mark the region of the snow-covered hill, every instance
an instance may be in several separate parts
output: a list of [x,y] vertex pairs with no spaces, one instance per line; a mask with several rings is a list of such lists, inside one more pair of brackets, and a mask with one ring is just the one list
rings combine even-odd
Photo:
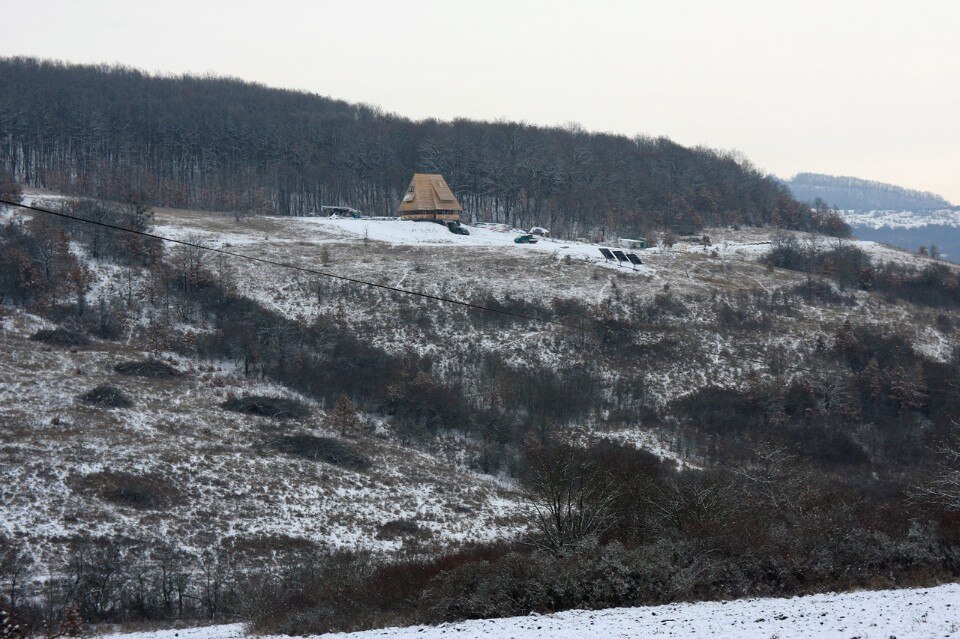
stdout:
[[[5,465],[2,531],[31,538],[39,549],[77,530],[135,533],[157,515],[105,504],[78,488],[83,477],[103,469],[147,472],[161,464],[182,478],[182,490],[196,496],[166,512],[161,530],[176,530],[186,545],[199,548],[200,540],[258,534],[291,535],[330,546],[397,549],[400,541],[376,539],[386,513],[369,509],[370,502],[392,504],[388,518],[420,521],[436,544],[485,539],[516,528],[517,503],[507,490],[487,478],[447,464],[460,458],[454,443],[439,457],[407,453],[388,436],[357,442],[378,460],[379,470],[360,473],[331,467],[319,473],[326,488],[303,488],[317,481],[317,471],[308,463],[248,452],[262,446],[264,429],[275,429],[266,418],[238,419],[217,406],[232,393],[290,394],[278,385],[247,380],[230,363],[177,362],[188,375],[160,384],[118,378],[111,370],[116,361],[149,357],[137,348],[97,342],[81,349],[39,348],[28,336],[46,323],[15,311],[2,323],[0,417],[20,428],[5,435],[10,463]],[[800,281],[803,276],[766,270],[755,260],[770,247],[770,231],[713,231],[712,246],[689,243],[643,251],[644,266],[634,269],[603,260],[596,244],[555,240],[525,246],[513,243],[516,233],[471,227],[471,236],[453,235],[440,225],[409,222],[313,218],[259,218],[240,225],[220,214],[160,210],[156,232],[373,281],[467,300],[492,296],[546,300],[561,298],[594,301],[624,294],[646,300],[667,289],[678,295],[708,295],[720,285],[726,290],[770,289]],[[384,296],[376,303],[340,307],[339,297],[317,295],[315,277],[238,260],[236,284],[242,293],[292,318],[306,321],[320,313],[346,312],[371,342],[398,353],[413,347],[455,368],[459,354],[480,345],[520,365],[570,363],[589,357],[561,341],[541,340],[538,348],[518,352],[515,345],[538,337],[541,327],[524,323],[493,328],[463,327],[459,333],[422,331],[418,325],[396,320],[402,301]],[[730,357],[733,350],[751,357],[774,346],[732,342],[708,330],[699,346],[701,366],[682,360],[664,362],[645,378],[650,398],[663,402],[706,383],[736,384],[747,370],[763,371],[755,362]],[[831,321],[832,309],[806,307],[782,330],[774,345],[786,349],[813,349],[813,332]],[[103,411],[79,405],[75,396],[99,383],[111,380],[139,399],[135,408]],[[693,463],[657,434],[637,424],[637,428],[605,434],[682,463]],[[918,322],[916,345],[936,357],[946,357],[952,341]],[[93,290],[119,290],[128,285],[114,266],[89,262],[99,276]],[[859,244],[880,259],[922,265],[922,259],[869,242]],[[901,320],[909,308],[863,306],[876,319]],[[320,409],[314,419],[286,427],[327,435]],[[248,480],[262,474],[268,463],[270,501],[264,500],[266,486]],[[691,305],[687,331],[699,321],[700,307]],[[328,265],[320,263],[324,246],[330,256]],[[89,433],[86,424],[100,424]]]
[[851,226],[854,236],[861,239],[882,242],[914,253],[924,246],[929,251],[933,246],[942,258],[955,262],[960,261],[960,208],[934,210],[848,211],[841,212],[846,222]]
[[[419,626],[322,635],[325,639],[437,639],[453,637],[460,639],[597,639],[664,637],[675,639],[809,639],[815,637],[821,639],[920,639],[960,637],[960,584],[951,584],[933,588],[822,594],[788,599],[770,598],[715,602],[687,603],[650,607],[613,609],[594,611],[573,610],[556,614],[473,621],[437,626]],[[112,635],[103,639],[241,639],[246,636],[241,623],[224,626]]]
[[855,227],[868,227],[876,229],[887,227],[893,229],[912,229],[929,226],[960,227],[960,209],[939,209],[935,210],[921,210],[917,211],[901,210],[841,211],[842,216],[847,223]]
[[949,202],[935,193],[923,192],[890,184],[845,176],[835,176],[811,173],[800,173],[785,182],[795,197],[801,201],[812,202],[819,198],[829,205],[845,209],[867,210],[876,209],[932,209],[951,206]]
[[[64,545],[75,535],[125,537],[155,544],[173,542],[194,555],[216,545],[255,546],[267,553],[286,544],[396,552],[407,542],[424,550],[516,534],[523,521],[518,497],[509,485],[451,463],[439,448],[434,454],[397,445],[380,428],[365,436],[341,439],[373,461],[368,469],[354,469],[278,453],[268,443],[275,438],[299,433],[338,439],[341,435],[327,426],[323,409],[276,384],[243,378],[242,372],[228,362],[205,362],[164,355],[180,374],[168,380],[118,376],[115,363],[151,359],[156,355],[98,339],[83,347],[40,346],[28,336],[53,324],[18,311],[0,318],[0,485],[0,533],[26,542],[39,565],[56,564]],[[298,398],[312,406],[311,416],[282,422],[265,417],[238,415],[220,407],[227,398],[249,394]],[[159,509],[104,496],[104,473],[120,477],[163,475],[170,486]],[[131,407],[107,409],[85,405],[77,396],[103,383],[110,383],[134,400]],[[417,522],[417,537],[379,534],[384,523],[397,520]]]
[[[36,330],[54,325],[18,308],[4,306],[0,320],[0,418],[8,427],[0,433],[0,531],[28,542],[41,567],[60,561],[72,537],[116,534],[147,543],[168,538],[195,554],[217,544],[298,544],[390,552],[448,549],[462,543],[515,536],[526,528],[525,506],[513,483],[483,472],[476,441],[449,424],[427,441],[415,441],[390,426],[387,413],[367,413],[372,432],[360,438],[344,438],[327,423],[329,409],[272,381],[245,376],[237,361],[214,361],[162,353],[183,375],[158,382],[116,375],[115,364],[157,356],[132,337],[71,348],[43,345],[29,339]],[[493,386],[463,363],[480,360],[536,373],[591,367],[603,394],[617,382],[624,400],[656,410],[709,384],[737,390],[757,379],[774,379],[772,361],[789,362],[816,352],[818,338],[829,337],[851,316],[861,323],[898,326],[916,349],[935,361],[948,361],[958,337],[926,310],[864,291],[834,291],[841,303],[800,302],[793,291],[807,280],[805,273],[765,267],[758,258],[772,247],[773,229],[711,229],[709,246],[691,239],[641,252],[644,265],[636,269],[604,260],[596,243],[550,239],[531,245],[514,244],[515,232],[473,227],[469,236],[454,235],[439,225],[388,220],[257,217],[238,223],[224,213],[159,210],[155,232],[255,256],[434,295],[546,312],[578,303],[614,317],[654,317],[660,323],[636,332],[629,356],[599,362],[595,351],[581,347],[579,332],[528,321],[502,321],[376,289],[343,286],[308,273],[241,260],[230,262],[232,286],[243,296],[304,326],[332,316],[351,334],[393,356],[429,356],[434,373],[451,376],[478,402],[497,403],[513,389]],[[652,426],[642,416],[614,421],[607,410],[593,410],[569,425],[571,433],[583,438],[609,437],[689,468],[703,466],[669,424]],[[105,472],[164,476],[178,488],[164,508],[142,509],[109,501],[92,481]],[[371,469],[359,470],[292,457],[270,449],[271,438],[304,433],[343,440],[373,460]],[[87,259],[95,276],[90,303],[101,293],[121,300],[137,331],[150,323],[147,276],[126,277],[118,265]],[[219,406],[230,396],[262,394],[297,398],[311,405],[310,417],[284,422],[226,412]],[[107,381],[135,399],[134,407],[105,410],[79,402],[80,394]],[[921,267],[930,260],[875,243],[855,242],[878,261]],[[200,320],[178,317],[172,329],[188,340],[208,329]],[[717,310],[733,313],[732,326],[763,320],[763,332],[721,329]],[[382,534],[390,521],[415,522],[420,538]],[[757,299],[768,305],[779,305],[761,317]],[[24,217],[22,212],[7,212],[6,220]]]

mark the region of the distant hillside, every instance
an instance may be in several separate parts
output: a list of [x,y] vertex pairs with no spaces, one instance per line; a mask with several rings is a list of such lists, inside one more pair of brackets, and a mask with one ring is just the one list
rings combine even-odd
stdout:
[[110,198],[136,198],[153,205],[228,210],[246,209],[298,215],[325,205],[350,205],[375,214],[391,214],[415,170],[443,173],[471,218],[527,227],[537,223],[562,234],[635,234],[657,226],[685,232],[716,224],[776,225],[804,229],[816,227],[815,215],[792,198],[785,187],[736,154],[680,146],[667,139],[590,133],[575,127],[547,128],[507,122],[411,120],[370,107],[226,78],[155,76],[128,68],[72,65],[26,58],[0,59],[0,167],[29,185]]
[[951,204],[941,196],[928,192],[922,192],[884,183],[850,177],[834,176],[812,173],[800,173],[786,183],[795,198],[807,202],[812,202],[818,198],[823,200],[830,206],[845,210],[864,211],[889,210],[916,210],[949,208]]
[[942,259],[960,264],[960,229],[954,226],[938,225],[928,225],[917,227],[889,227],[853,226],[854,236],[859,239],[880,242],[914,252],[918,251],[921,247],[925,247],[930,251],[933,246]]

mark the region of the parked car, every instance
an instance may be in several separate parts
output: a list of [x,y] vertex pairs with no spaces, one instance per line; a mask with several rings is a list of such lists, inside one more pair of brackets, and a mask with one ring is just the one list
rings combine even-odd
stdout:
[[531,234],[526,234],[515,238],[514,242],[520,244],[535,244],[538,240],[538,236]]
[[452,233],[460,235],[470,235],[469,231],[458,222],[454,221],[446,222],[447,229]]

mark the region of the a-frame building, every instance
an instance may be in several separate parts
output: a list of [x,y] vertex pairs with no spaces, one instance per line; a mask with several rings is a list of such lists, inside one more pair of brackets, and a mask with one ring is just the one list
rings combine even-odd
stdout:
[[416,173],[413,177],[398,209],[400,217],[405,220],[426,220],[459,221],[461,216],[462,208],[441,174],[424,174]]

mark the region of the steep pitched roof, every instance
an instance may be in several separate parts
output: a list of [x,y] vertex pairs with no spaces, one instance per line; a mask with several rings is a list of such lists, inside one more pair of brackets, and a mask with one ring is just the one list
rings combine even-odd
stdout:
[[457,200],[442,176],[438,174],[418,174],[414,175],[398,209],[401,213],[419,211],[463,211],[462,207]]

